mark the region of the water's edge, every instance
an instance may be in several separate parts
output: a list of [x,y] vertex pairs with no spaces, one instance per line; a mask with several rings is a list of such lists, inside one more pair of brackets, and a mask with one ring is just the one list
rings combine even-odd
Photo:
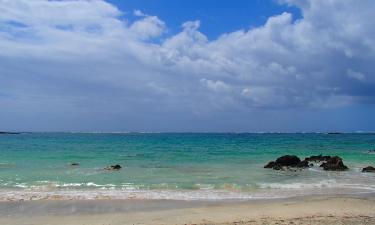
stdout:
[[355,194],[353,195],[314,195],[295,197],[268,199],[238,200],[217,200],[213,201],[203,200],[196,200],[192,201],[184,200],[133,200],[129,199],[125,200],[52,200],[26,201],[0,201],[0,216],[13,217],[25,217],[51,215],[85,215],[115,213],[144,212],[148,212],[164,210],[169,210],[204,207],[228,205],[236,206],[239,204],[263,204],[282,203],[305,202],[326,199],[358,199],[375,201],[375,194]]

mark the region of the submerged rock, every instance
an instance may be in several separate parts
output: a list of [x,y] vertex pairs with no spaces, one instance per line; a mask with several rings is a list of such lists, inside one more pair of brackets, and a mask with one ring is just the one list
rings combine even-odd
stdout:
[[343,162],[341,158],[337,156],[333,156],[335,157],[332,157],[324,163],[320,165],[324,170],[331,171],[343,171],[348,170],[348,168],[347,166],[343,164]]
[[375,168],[371,166],[369,166],[364,168],[363,167],[362,172],[370,172],[375,173]]
[[75,162],[74,162],[69,165],[73,166],[79,166],[79,163]]
[[118,164],[114,165],[112,165],[108,167],[105,168],[105,170],[120,170],[122,167]]

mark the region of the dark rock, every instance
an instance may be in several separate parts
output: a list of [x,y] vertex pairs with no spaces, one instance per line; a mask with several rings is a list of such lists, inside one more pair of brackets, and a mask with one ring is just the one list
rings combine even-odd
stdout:
[[306,168],[310,167],[309,162],[305,160],[301,161],[300,163],[298,163],[296,167],[301,168]]
[[122,167],[120,165],[116,164],[117,165],[112,165],[108,167],[105,168],[105,170],[120,170]]
[[301,161],[297,156],[293,155],[285,155],[283,156],[278,158],[275,162],[277,165],[284,166],[296,167]]
[[307,161],[321,161],[321,159],[322,155],[316,155],[318,156],[313,156],[307,157],[303,160]]
[[348,170],[348,168],[347,166],[343,164],[343,162],[341,158],[337,156],[333,156],[335,157],[332,157],[320,166],[321,167],[325,170],[332,171],[341,171]]
[[73,166],[79,166],[79,163],[74,162],[69,165]]
[[317,162],[326,161],[330,159],[332,157],[330,156],[323,156],[321,153],[320,155],[312,156],[305,158],[305,160],[310,162],[311,161]]
[[[345,165],[340,157],[336,156],[330,157],[332,156],[326,156],[320,155],[312,156],[305,158],[302,162],[297,156],[291,155],[285,155],[281,157],[279,157],[276,161],[272,161],[263,167],[266,168],[271,168],[275,170],[293,170],[293,168],[308,168],[314,166],[314,164],[309,162],[324,162],[319,166],[321,167],[325,170],[330,171],[343,171],[348,170],[348,167]],[[363,171],[364,172],[375,172],[375,167],[373,171],[372,171],[370,167],[368,167],[368,171],[365,167]]]
[[277,164],[273,161],[271,161],[266,165],[265,164],[264,168],[275,168],[273,167]]
[[375,168],[371,166],[369,166],[364,168],[363,167],[362,172],[371,172],[375,173]]
[[274,170],[285,170],[285,167],[283,167],[277,164],[276,163],[273,167]]
[[301,164],[301,160],[296,156],[292,155],[285,155],[281,157],[280,157],[274,161],[272,161],[265,165],[264,168],[271,168],[275,170],[289,170],[293,167],[304,168],[309,167],[308,163],[307,161],[302,163]]

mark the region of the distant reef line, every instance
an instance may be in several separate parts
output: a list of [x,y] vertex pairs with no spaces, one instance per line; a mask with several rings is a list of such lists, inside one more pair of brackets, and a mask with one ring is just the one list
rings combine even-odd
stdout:
[[19,132],[10,132],[4,131],[0,131],[0,135],[5,134],[22,134]]

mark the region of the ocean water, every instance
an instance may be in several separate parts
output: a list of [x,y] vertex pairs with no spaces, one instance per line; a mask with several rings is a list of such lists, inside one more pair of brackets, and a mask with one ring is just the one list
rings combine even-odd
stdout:
[[[362,168],[369,165],[375,166],[375,154],[371,154],[369,150],[375,150],[375,134],[244,134],[170,133],[25,133],[17,135],[0,135],[0,200],[69,199],[178,199],[188,200],[262,199],[321,194],[351,194],[375,192],[375,174],[361,172]],[[339,155],[351,170],[343,172],[329,172],[321,170],[318,165],[308,169],[295,171],[276,171],[262,168],[266,163],[284,154],[293,154],[303,158],[307,156],[320,154],[329,155]],[[123,168],[118,171],[107,171],[102,168],[119,163]],[[78,162],[80,166],[70,166],[74,162]]]

